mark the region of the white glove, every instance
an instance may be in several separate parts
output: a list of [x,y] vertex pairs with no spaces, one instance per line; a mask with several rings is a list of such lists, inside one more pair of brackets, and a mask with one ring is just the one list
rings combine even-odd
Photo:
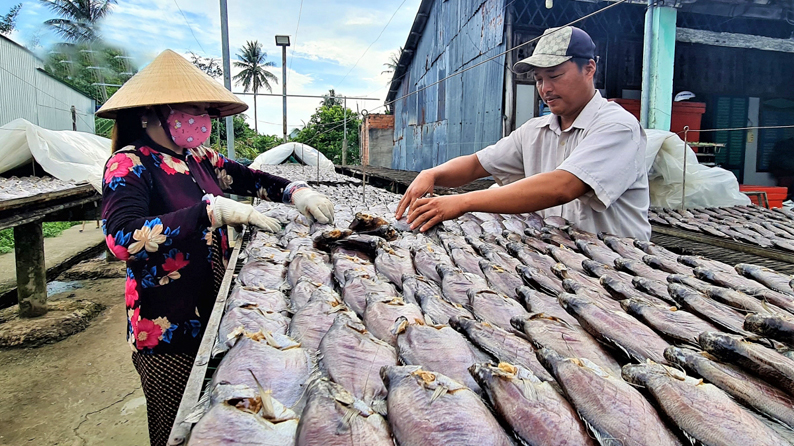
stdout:
[[308,218],[314,218],[319,224],[332,224],[334,221],[334,207],[332,203],[326,196],[307,187],[304,187],[293,193],[292,198],[293,203],[299,211]]
[[211,199],[211,204],[214,222],[211,229],[214,229],[226,225],[238,226],[243,224],[248,225],[252,225],[267,231],[275,233],[281,229],[281,225],[276,219],[265,216],[255,210],[253,206],[235,201],[221,196],[216,196]]

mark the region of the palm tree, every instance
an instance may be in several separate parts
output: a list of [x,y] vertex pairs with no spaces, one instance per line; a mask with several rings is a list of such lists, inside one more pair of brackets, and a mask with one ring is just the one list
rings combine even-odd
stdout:
[[270,82],[278,83],[277,77],[266,69],[268,67],[275,67],[274,63],[270,61],[266,61],[267,55],[263,50],[262,44],[256,41],[247,41],[245,45],[241,48],[242,52],[237,54],[239,61],[234,61],[234,66],[243,70],[234,77],[234,80],[242,83],[245,92],[252,90],[254,94],[254,111],[255,131],[258,135],[258,122],[257,117],[256,94],[263,87],[272,93]]
[[400,58],[404,48],[400,46],[398,52],[394,52],[390,54],[389,61],[383,64],[386,68],[386,70],[382,71],[381,74],[389,74],[394,73],[397,67]]
[[53,29],[55,33],[63,37],[69,42],[73,43],[90,42],[97,39],[97,22],[110,13],[112,5],[116,4],[118,0],[39,0],[61,18],[46,20],[44,24]]

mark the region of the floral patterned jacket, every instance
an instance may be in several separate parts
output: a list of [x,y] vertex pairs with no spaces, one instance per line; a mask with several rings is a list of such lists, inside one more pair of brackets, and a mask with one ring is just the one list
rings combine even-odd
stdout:
[[225,228],[211,231],[208,204],[201,198],[206,194],[221,195],[225,192],[278,201],[282,200],[288,180],[243,166],[210,149],[201,147],[187,150],[180,156],[147,138],[118,151],[106,163],[103,181],[103,217],[107,245],[114,255],[128,263],[125,296],[128,319],[127,339],[133,351],[149,353],[196,353],[215,300],[210,249],[214,237],[220,237],[224,262],[230,254]]

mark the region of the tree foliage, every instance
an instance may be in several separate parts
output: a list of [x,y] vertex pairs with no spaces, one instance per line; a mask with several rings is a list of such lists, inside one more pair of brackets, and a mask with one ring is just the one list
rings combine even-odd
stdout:
[[267,60],[267,55],[263,50],[263,45],[255,40],[253,41],[247,41],[245,45],[241,48],[241,52],[237,54],[239,60],[234,62],[234,66],[242,70],[233,79],[243,84],[244,92],[253,91],[254,95],[254,116],[255,132],[258,133],[257,99],[256,94],[263,88],[272,93],[272,88],[269,82],[277,83],[278,79],[267,68],[276,66],[273,62]]
[[[335,164],[342,164],[342,151],[344,136],[344,120],[345,114],[343,106],[339,104],[325,105],[325,98],[306,125],[293,140],[304,143],[316,148]],[[359,141],[359,131],[362,120],[358,114],[348,109],[346,114],[347,118],[347,137],[348,145],[347,164],[360,164]],[[334,100],[340,100],[333,95]]]
[[[251,161],[257,156],[273,147],[283,143],[283,138],[273,135],[257,135],[255,131],[247,124],[245,114],[240,114],[233,117],[235,157],[240,161],[250,160]],[[227,154],[226,141],[227,136],[226,119],[213,120],[213,127],[210,139],[210,144],[212,148],[222,153]]]
[[8,35],[15,29],[16,23],[16,18],[23,4],[19,3],[11,7],[8,13],[4,16],[0,18],[0,34]]
[[190,50],[191,63],[211,77],[214,78],[219,78],[223,76],[223,69],[216,59],[208,57],[204,57],[197,55]]
[[103,87],[95,84],[100,83],[116,85],[121,85],[125,82],[136,72],[137,68],[120,48],[108,45],[100,41],[75,44],[64,43],[54,45],[49,52],[45,64],[46,71],[92,97],[99,103],[103,103],[105,99],[104,95],[111,96],[119,87]]
[[98,22],[110,13],[113,5],[118,2],[114,0],[40,0],[44,5],[61,17],[45,21],[44,24],[68,42],[73,43],[95,42],[99,38],[98,27]]

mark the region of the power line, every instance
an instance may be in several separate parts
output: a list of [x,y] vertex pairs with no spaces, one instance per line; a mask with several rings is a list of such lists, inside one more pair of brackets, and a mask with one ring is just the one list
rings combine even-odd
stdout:
[[203,47],[197,38],[192,28],[180,6],[178,5],[177,0],[173,0],[175,4],[180,12],[192,35],[199,46],[200,50],[201,48],[202,53],[207,54]]
[[298,19],[296,27],[294,39],[295,41],[292,46],[292,49],[290,53],[290,61],[287,69],[291,69],[292,62],[294,57],[294,53],[297,40],[299,27],[302,13],[302,10],[303,0],[301,0]]
[[392,15],[375,40],[369,45],[358,59],[354,65],[342,79],[339,83],[341,85],[342,83],[353,70],[368,51],[380,38],[393,19],[396,15],[399,10],[400,10],[407,0],[403,0],[403,1],[398,7]]

